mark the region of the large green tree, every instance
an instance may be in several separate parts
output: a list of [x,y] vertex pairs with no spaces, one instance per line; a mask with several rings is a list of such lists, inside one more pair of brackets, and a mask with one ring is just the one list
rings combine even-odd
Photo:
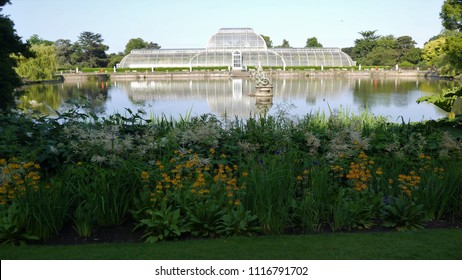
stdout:
[[108,46],[103,44],[103,39],[101,34],[86,31],[82,32],[78,38],[78,44],[82,51],[82,57],[81,62],[82,66],[91,67],[107,67],[108,61],[106,52],[109,48]]
[[53,79],[55,73],[57,68],[56,59],[56,53],[54,45],[48,45],[45,43],[41,43],[39,44],[33,44],[30,50],[34,53],[34,57],[27,58],[22,55],[18,56],[17,55],[13,55],[18,61],[17,67],[15,68],[17,73],[23,78],[32,81],[44,81]]
[[411,36],[401,36],[396,39],[397,61],[402,62],[407,61],[407,58],[415,47],[416,43]]
[[140,38],[134,38],[129,40],[125,47],[125,53],[126,55],[130,53],[132,50],[137,49],[159,49],[162,47],[157,44],[158,43],[148,42]]
[[462,73],[462,32],[458,32],[446,38],[446,42],[443,47],[446,57],[448,64],[444,70],[451,74],[457,75]]
[[273,48],[273,43],[270,37],[268,36],[267,36],[260,34],[260,35],[264,40],[266,44],[267,48]]
[[281,45],[275,47],[278,48],[291,48],[291,47],[288,40],[284,39],[283,40],[283,41]]
[[360,64],[367,64],[367,63],[366,59],[368,55],[377,45],[377,41],[380,37],[380,36],[376,34],[377,30],[372,30],[374,31],[363,31],[358,33],[363,37],[355,40],[355,45],[352,51],[352,58],[358,62]]
[[59,68],[71,68],[75,65],[77,65],[79,57],[76,53],[76,49],[80,49],[68,39],[60,39],[56,41],[55,40],[54,46],[55,45],[56,56],[57,66]]
[[444,51],[443,48],[446,42],[446,37],[440,37],[438,38],[430,41],[425,44],[422,53],[422,57],[429,66],[438,66],[441,62],[444,55]]
[[420,63],[421,59],[421,50],[415,47],[416,42],[412,38],[411,36],[403,36],[396,38],[392,35],[383,36],[377,35],[376,31],[368,31],[360,32],[362,38],[355,40],[355,46],[351,49],[344,49],[350,56],[360,64],[371,65],[375,65],[392,66],[396,64],[411,64],[416,65]]
[[451,75],[458,75],[462,73],[462,0],[445,0],[441,9],[440,16],[445,30],[425,44],[422,56],[429,65],[438,66],[440,71],[444,74]]
[[320,43],[319,43],[317,38],[315,37],[311,37],[307,39],[306,43],[305,48],[313,48],[322,47],[324,46]]
[[18,63],[12,56],[12,54],[28,56],[32,56],[28,49],[30,47],[21,41],[21,38],[16,34],[16,30],[14,28],[14,23],[5,15],[1,14],[3,8],[6,4],[10,4],[10,0],[0,0],[0,111],[5,110],[14,106],[14,89],[22,84],[20,77],[17,74],[14,69]]
[[457,75],[462,73],[462,0],[445,0],[440,15],[444,27],[453,32],[449,32],[450,35],[446,37],[446,43],[443,48],[446,54],[446,58],[448,62],[448,64],[444,70],[449,73]]
[[441,16],[443,26],[447,29],[450,30],[462,31],[462,0],[445,0],[443,4],[442,9],[440,13],[440,18]]

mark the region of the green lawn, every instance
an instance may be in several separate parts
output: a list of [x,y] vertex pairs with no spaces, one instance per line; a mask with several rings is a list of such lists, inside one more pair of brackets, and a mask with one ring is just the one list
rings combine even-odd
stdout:
[[211,240],[196,240],[169,242],[164,242],[153,244],[105,244],[87,245],[53,246],[31,245],[22,247],[0,246],[0,259],[123,259],[127,260],[136,259],[196,259],[201,260],[214,259],[218,260],[223,259],[243,260],[248,259],[311,259],[328,260],[345,259],[349,260],[374,259],[434,259],[439,260],[462,259],[462,229],[442,229],[440,230],[427,230],[411,232],[361,233],[335,233],[306,235],[247,237],[241,237]]

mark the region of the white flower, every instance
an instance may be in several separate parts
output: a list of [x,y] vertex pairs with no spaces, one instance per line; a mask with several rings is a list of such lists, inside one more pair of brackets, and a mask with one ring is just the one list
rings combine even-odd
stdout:
[[99,155],[95,155],[91,158],[91,162],[96,163],[102,164],[103,163],[107,160],[105,157]]
[[59,154],[59,152],[57,148],[53,146],[50,145],[49,148],[51,153],[57,155]]

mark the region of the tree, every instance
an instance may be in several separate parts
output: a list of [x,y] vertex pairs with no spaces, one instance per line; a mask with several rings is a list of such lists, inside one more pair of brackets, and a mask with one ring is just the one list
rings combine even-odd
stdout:
[[54,44],[52,41],[46,40],[40,37],[39,35],[35,34],[28,39],[29,44],[34,45],[44,44],[50,46]]
[[[21,54],[27,57],[32,55],[29,51],[29,45],[22,42],[20,37],[16,34],[16,30],[14,28],[14,23],[6,16],[0,13],[0,111],[5,110],[14,106],[14,97],[13,93],[15,89],[22,84],[20,77],[17,74],[14,69],[18,62],[10,55],[14,54]],[[9,0],[0,0],[0,12],[2,11],[2,7],[7,4],[11,4]]]
[[16,71],[21,77],[31,81],[41,81],[50,80],[53,78],[57,68],[56,65],[56,54],[54,45],[48,45],[45,43],[40,44],[36,44],[32,45],[31,50],[34,54],[34,57],[27,58],[22,55],[18,56],[17,55],[13,55],[18,61],[17,67],[15,69]]
[[108,46],[103,44],[102,35],[98,33],[94,33],[86,31],[82,32],[78,38],[78,43],[82,51],[82,62],[83,66],[92,67],[105,67],[108,62],[106,52],[109,48]]
[[444,27],[449,30],[443,49],[445,53],[445,57],[448,63],[445,67],[444,72],[451,72],[456,75],[462,73],[462,0],[445,0],[440,15]]
[[351,58],[353,55],[353,51],[354,47],[348,47],[340,49],[343,51],[341,52],[343,52],[350,56]]
[[379,46],[375,48],[370,52],[369,52],[365,60],[364,59],[365,64],[370,65],[380,65],[384,66],[389,65],[387,66],[395,65],[396,63],[396,52],[395,50],[391,48],[387,48],[382,46]]
[[282,45],[276,46],[276,48],[291,48],[291,47],[288,40],[284,39],[283,40]]
[[267,36],[260,34],[260,35],[264,40],[266,44],[267,48],[273,48],[273,44],[272,41],[269,36]]
[[147,48],[150,49],[160,49],[161,47],[162,46],[158,45],[158,43],[151,42],[149,43]]
[[368,65],[378,65],[387,66],[395,65],[398,61],[397,42],[396,38],[392,35],[388,35],[386,36],[382,36],[378,37],[375,41],[375,45],[368,53],[364,62]]
[[69,68],[76,64],[77,62],[75,59],[75,54],[74,54],[77,48],[75,44],[73,44],[70,40],[66,39],[59,39],[54,43],[56,54],[57,67],[60,68]]
[[440,13],[440,18],[442,19],[442,23],[445,28],[449,30],[451,30],[462,31],[462,0],[445,0],[443,4],[442,9]]
[[415,48],[410,49],[408,53],[404,56],[400,62],[401,63],[406,62],[406,61],[414,65],[416,65],[422,62],[422,49],[414,47]]
[[352,58],[361,64],[367,64],[366,61],[367,56],[377,45],[377,41],[380,37],[381,36],[374,34],[378,31],[376,30],[372,31],[367,31],[359,32],[359,34],[363,37],[355,40],[355,45],[352,52]]
[[427,65],[434,66],[435,66],[439,65],[442,60],[442,58],[444,54],[443,46],[445,45],[446,41],[446,37],[441,37],[439,38],[431,41],[425,44],[423,49],[422,52],[422,57],[427,63]]
[[130,39],[125,48],[125,54],[127,55],[134,49],[160,49],[161,47],[156,43],[144,41],[143,39],[139,38],[133,38],[135,39]]
[[462,36],[461,32],[458,33],[460,34],[451,36],[446,38],[446,43],[443,47],[444,52],[446,53],[446,57],[449,64],[446,68],[447,68],[447,72],[451,72],[456,75],[462,72]]
[[124,58],[125,54],[122,52],[118,52],[120,53],[112,53],[108,55],[109,62],[107,66],[107,67],[111,67],[111,68],[115,66],[119,63],[120,63],[123,58]]
[[317,38],[315,37],[310,37],[312,38],[308,38],[306,42],[305,48],[316,48],[320,47],[320,48],[324,46],[320,43],[319,43]]
[[398,57],[397,58],[398,62],[402,62],[406,61],[406,57],[408,57],[410,53],[415,47],[416,43],[411,36],[401,36],[396,39],[396,45],[397,53]]

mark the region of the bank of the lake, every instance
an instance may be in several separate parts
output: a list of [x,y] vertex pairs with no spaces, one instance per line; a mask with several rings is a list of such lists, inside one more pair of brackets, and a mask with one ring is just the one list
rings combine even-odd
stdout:
[[[227,78],[252,78],[251,72],[247,71],[208,70],[192,71],[182,70],[184,71],[152,71],[146,70],[142,71],[134,70],[128,70],[120,72],[113,72],[105,70],[105,71],[70,73],[61,72],[60,75],[67,81],[84,81],[90,79],[95,79],[104,80],[109,79],[113,81],[142,80],[173,79],[211,79],[216,78],[220,79]],[[434,78],[447,78],[441,76],[436,72],[412,70],[402,70],[394,71],[381,68],[373,69],[368,69],[360,71],[343,68],[338,69],[320,70],[311,69],[303,70],[289,70],[285,71],[279,70],[268,70],[268,74],[274,78],[294,78],[317,77],[406,77],[421,78],[425,77]]]

